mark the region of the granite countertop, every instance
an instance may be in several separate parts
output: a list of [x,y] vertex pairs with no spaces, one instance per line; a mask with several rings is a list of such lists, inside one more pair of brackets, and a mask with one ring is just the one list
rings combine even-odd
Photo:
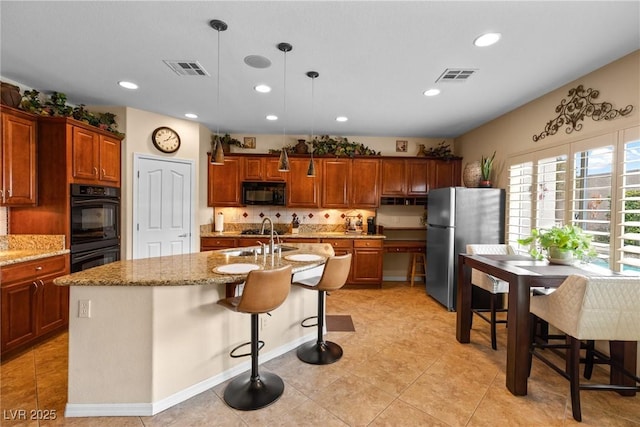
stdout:
[[0,236],[0,267],[13,264],[59,255],[68,254],[69,250],[65,248],[65,235],[7,235],[5,236]]
[[[285,252],[281,255],[233,256],[225,254],[229,249],[180,255],[168,256],[134,260],[126,260],[118,261],[68,275],[62,276],[54,280],[55,284],[61,286],[175,286],[237,283],[246,280],[246,274],[230,274],[214,272],[218,267],[234,264],[256,264],[262,269],[270,270],[285,265],[292,265],[294,273],[310,269],[324,264],[328,256],[333,255],[333,250],[330,244],[302,244],[289,243],[285,246],[294,246],[299,249]],[[297,261],[289,260],[289,255],[306,254],[320,255],[317,260],[307,261]],[[241,250],[246,250],[252,248],[237,248]]]
[[[387,237],[382,234],[369,235],[365,233],[328,232],[316,231],[310,231],[312,232],[290,233],[278,234],[279,238],[294,239],[318,238],[359,239],[384,239]],[[216,232],[207,230],[202,232],[201,230],[200,237],[217,237],[228,238],[241,237],[245,238],[260,237],[270,237],[267,235],[261,235],[249,234],[245,235],[241,234],[241,231],[236,231]]]

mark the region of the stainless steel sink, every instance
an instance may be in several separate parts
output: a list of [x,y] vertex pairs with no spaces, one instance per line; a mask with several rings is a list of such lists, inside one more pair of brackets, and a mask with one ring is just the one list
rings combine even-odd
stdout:
[[[245,256],[262,255],[263,247],[257,246],[250,246],[252,247],[235,248],[226,250],[222,250],[220,253],[225,255],[234,256]],[[274,252],[278,252],[279,249],[282,252],[287,252],[299,249],[298,248],[284,245],[277,244],[279,245],[274,245]],[[264,249],[268,255],[269,253],[269,247],[265,245]]]

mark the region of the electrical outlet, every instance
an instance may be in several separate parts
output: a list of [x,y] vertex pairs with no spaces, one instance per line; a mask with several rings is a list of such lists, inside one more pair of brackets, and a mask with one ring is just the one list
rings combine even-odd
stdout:
[[260,329],[261,331],[265,329],[267,326],[267,316],[265,315],[260,318]]
[[78,317],[83,318],[90,318],[91,316],[91,300],[79,300],[78,303]]

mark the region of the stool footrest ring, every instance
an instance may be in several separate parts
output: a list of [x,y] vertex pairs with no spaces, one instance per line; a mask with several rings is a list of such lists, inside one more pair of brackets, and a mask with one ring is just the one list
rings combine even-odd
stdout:
[[[301,326],[306,328],[318,326],[317,320],[318,318],[318,316],[312,316],[307,318],[306,318],[301,321]],[[316,319],[316,323],[312,324],[304,323],[311,320],[315,319]]]
[[[247,353],[239,354],[235,354],[235,352],[241,348],[246,346],[251,345],[251,342],[246,342],[244,343],[239,345],[232,349],[230,353],[230,357],[235,358],[239,358],[244,357],[251,356],[251,352]],[[265,343],[264,341],[260,340],[258,342],[258,352],[264,347]]]

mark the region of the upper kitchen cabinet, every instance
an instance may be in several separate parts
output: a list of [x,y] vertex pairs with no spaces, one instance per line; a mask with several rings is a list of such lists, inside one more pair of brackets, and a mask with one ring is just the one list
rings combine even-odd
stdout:
[[224,165],[213,165],[208,161],[208,195],[207,202],[208,206],[217,207],[237,207],[242,206],[241,184],[244,176],[243,169],[245,159],[241,157],[237,157],[225,156]]
[[321,184],[320,186],[322,175],[320,165],[318,159],[314,159],[316,173],[316,177],[308,177],[307,174],[309,163],[309,157],[294,158],[290,157],[289,162],[290,170],[287,177],[287,206],[295,208],[305,207],[308,208],[317,208],[321,207],[320,202]]
[[[39,142],[41,151],[44,146],[67,150],[68,158],[66,167],[68,175],[68,183],[121,187],[121,139],[110,132],[97,128],[76,120],[68,118],[40,118],[39,125]],[[46,165],[43,167],[55,167],[52,165]]]
[[244,158],[244,181],[285,181],[286,179],[285,173],[278,171],[278,157],[270,156],[267,157],[263,156],[249,156]]
[[382,179],[381,180],[381,196],[386,197],[401,197],[406,196],[407,187],[406,182],[406,160],[399,158],[387,158],[382,159],[381,168]]
[[82,127],[74,126],[72,140],[72,183],[92,184],[99,183],[104,185],[120,187],[120,141],[113,137],[103,135]]
[[322,207],[327,208],[375,208],[379,207],[380,183],[380,159],[358,158],[354,159],[322,159],[323,178],[322,195]]
[[461,159],[442,160],[438,159],[428,159],[428,175],[429,189],[448,187],[457,186],[461,186]]
[[0,151],[0,205],[11,206],[33,206],[37,204],[37,160],[36,156],[37,132],[37,117],[13,108],[2,106],[0,123],[2,139]]

